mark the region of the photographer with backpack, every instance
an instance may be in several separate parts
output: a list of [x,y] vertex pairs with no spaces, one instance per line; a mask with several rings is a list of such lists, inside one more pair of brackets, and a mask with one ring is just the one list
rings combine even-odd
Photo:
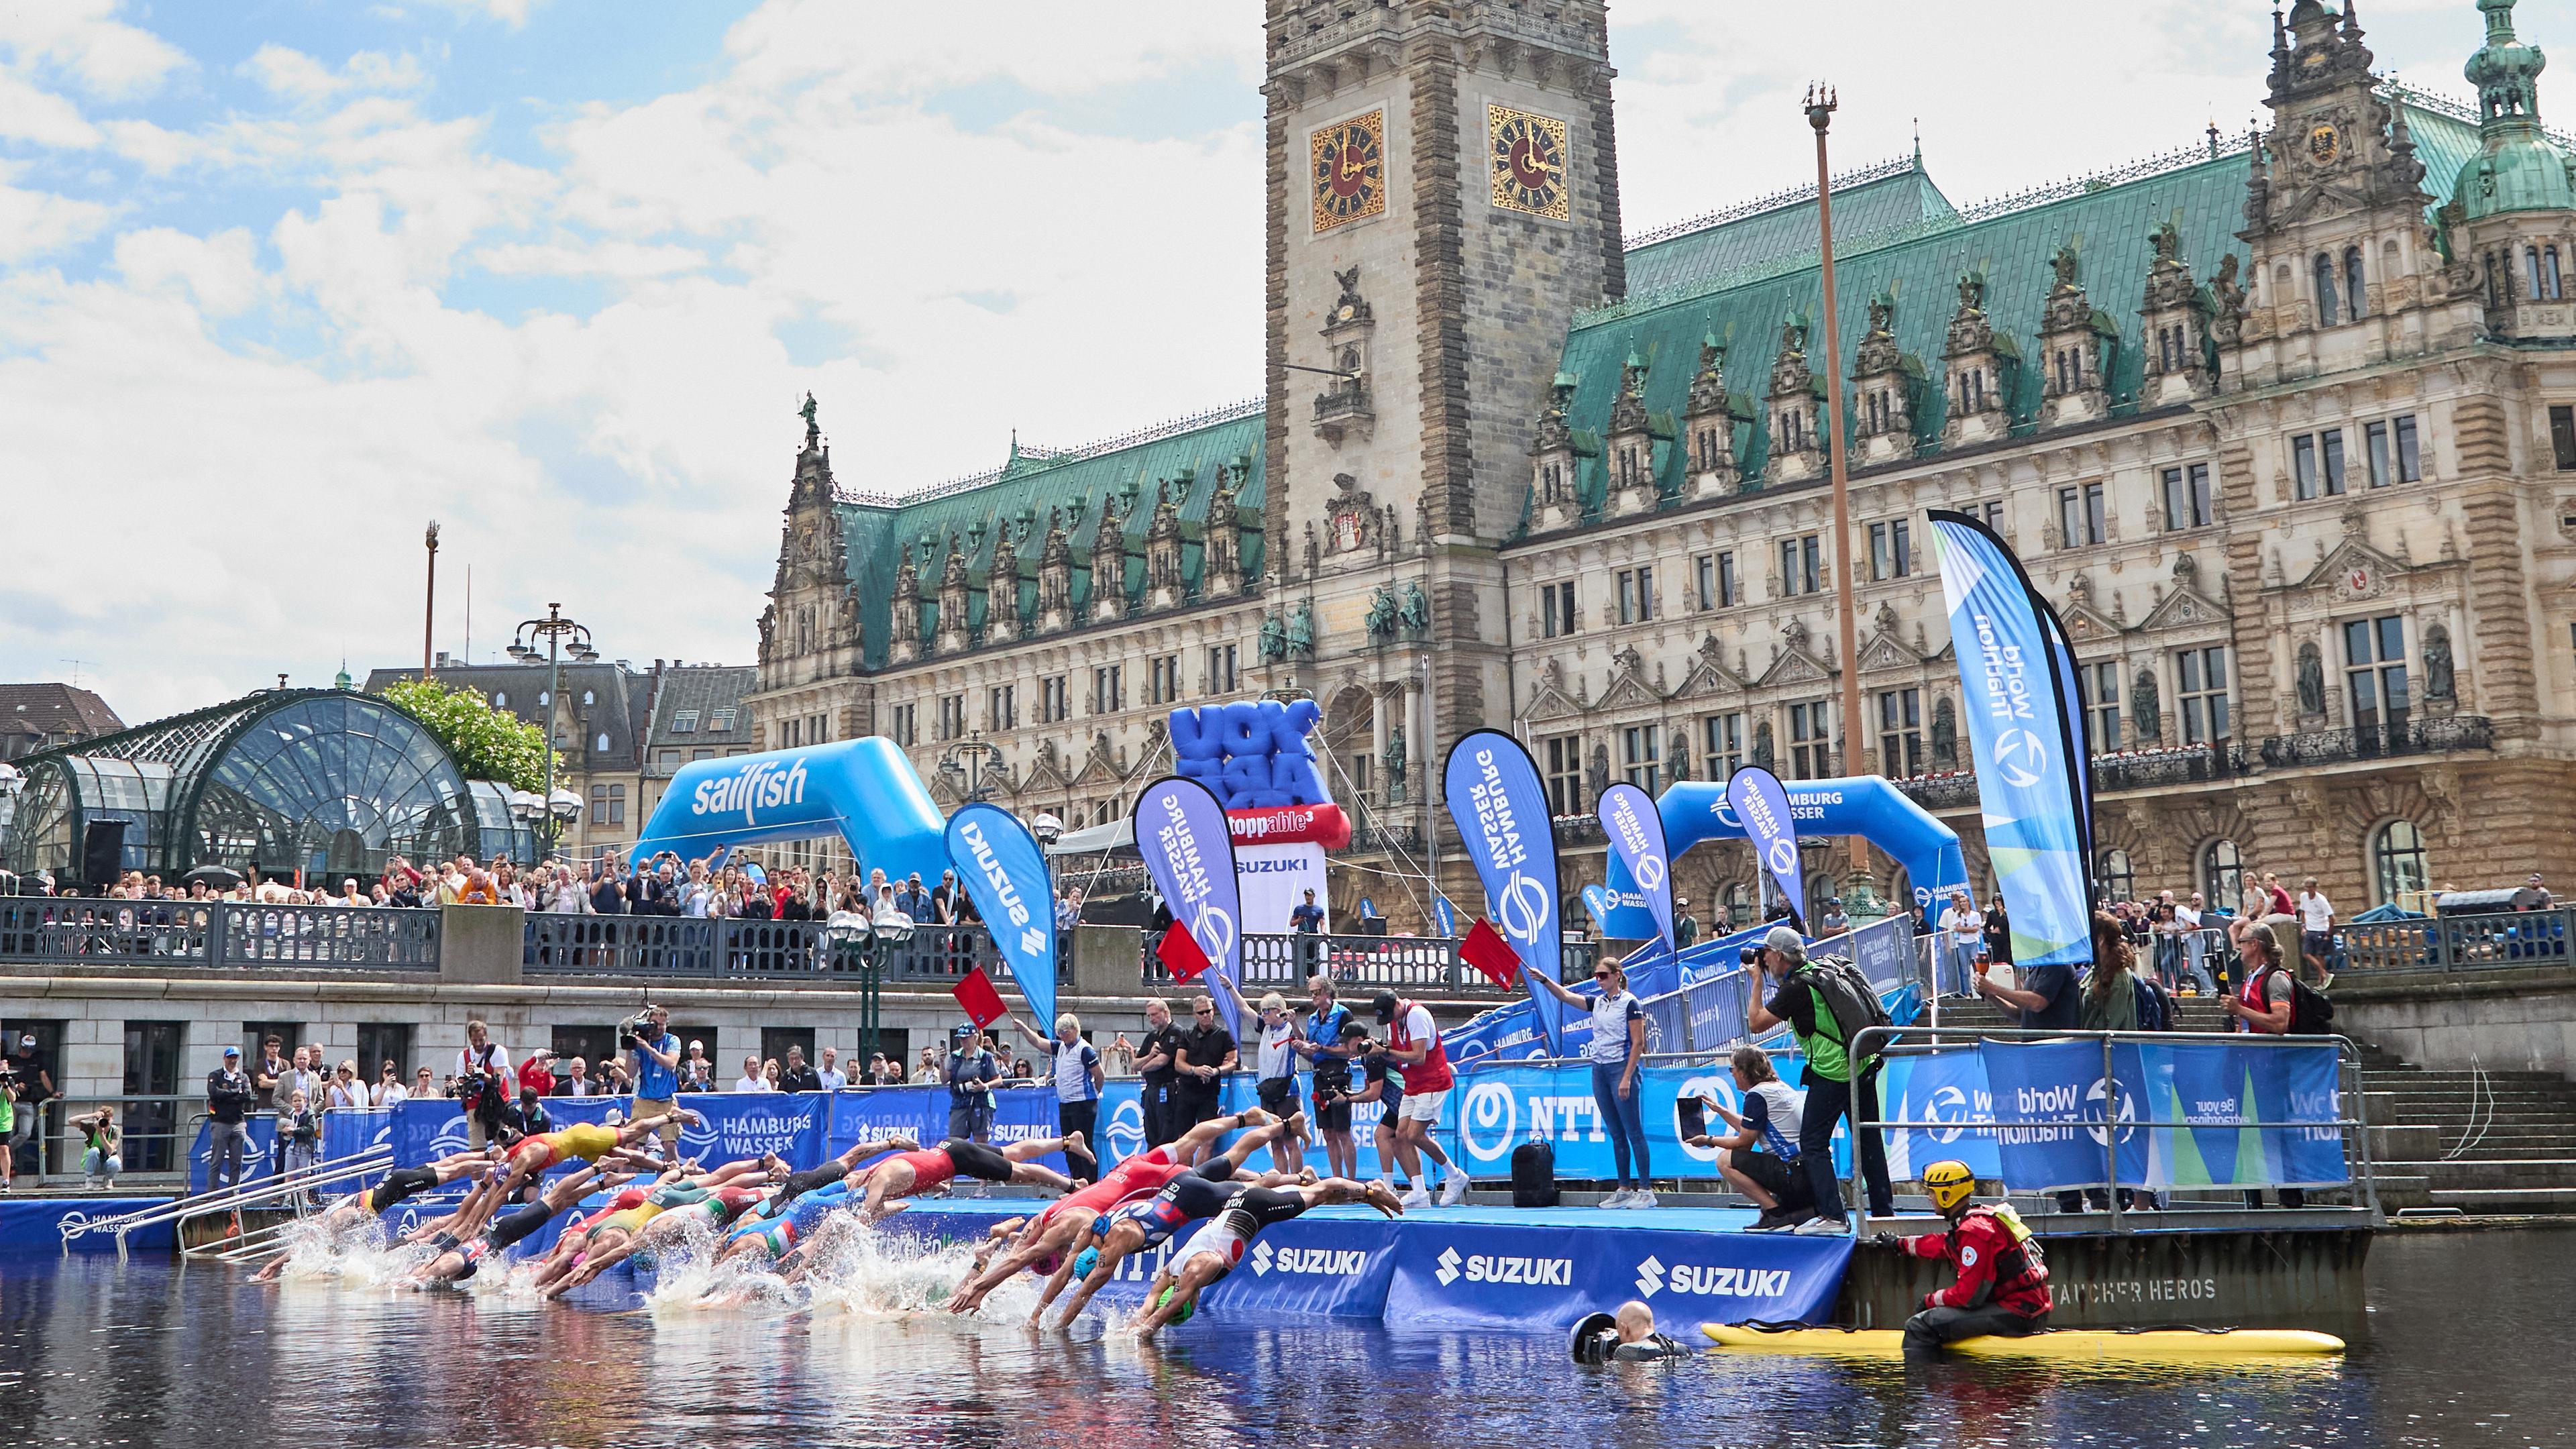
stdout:
[[[2220,1000],[2225,1011],[2236,1019],[2239,1032],[2276,1035],[2319,1034],[2328,1030],[2333,1009],[2329,1000],[2282,967],[2278,937],[2267,931],[2246,932],[2239,944],[2241,990]],[[2295,1209],[2305,1205],[2301,1189],[2285,1187],[2278,1189],[2281,1207]],[[2249,1209],[2264,1206],[2260,1189],[2247,1189],[2245,1197]]]
[[1794,928],[1781,924],[1768,931],[1759,950],[1762,973],[1779,984],[1768,1002],[1761,999],[1758,981],[1747,1024],[1755,1035],[1787,1022],[1805,1058],[1805,1104],[1799,1131],[1799,1159],[1812,1186],[1817,1217],[1795,1230],[1803,1236],[1852,1232],[1829,1148],[1836,1121],[1850,1116],[1854,1146],[1864,1174],[1872,1216],[1893,1216],[1893,1193],[1879,1128],[1861,1126],[1861,1119],[1879,1117],[1878,1059],[1854,1062],[1846,1047],[1867,1026],[1888,1024],[1889,1017],[1865,978],[1840,957],[1807,961],[1804,941]]

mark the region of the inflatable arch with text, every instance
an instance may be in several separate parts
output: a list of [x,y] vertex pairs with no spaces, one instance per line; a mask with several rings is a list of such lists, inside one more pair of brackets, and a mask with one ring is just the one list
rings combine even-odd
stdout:
[[741,846],[840,835],[863,870],[880,868],[897,881],[915,870],[932,883],[949,867],[944,836],[945,821],[904,752],[881,736],[695,762],[681,767],[642,830],[629,858],[641,861],[665,849],[692,860]]
[[[1959,837],[1882,776],[1783,781],[1799,838],[1857,835],[1873,843],[1904,868],[1911,884],[1914,904],[1921,906],[1969,886]],[[1677,863],[1692,846],[1711,839],[1746,839],[1747,831],[1726,803],[1724,782],[1689,782],[1673,784],[1658,799],[1658,812],[1666,833],[1669,858]],[[1625,868],[1613,856],[1607,882],[1614,895],[1635,893]],[[1651,930],[1640,930],[1635,937],[1642,940]]]

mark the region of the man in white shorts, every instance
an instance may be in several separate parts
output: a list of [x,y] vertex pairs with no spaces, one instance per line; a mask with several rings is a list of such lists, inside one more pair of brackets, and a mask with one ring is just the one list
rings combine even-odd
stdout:
[[1402,1201],[1408,1209],[1431,1204],[1420,1159],[1424,1154],[1447,1171],[1440,1200],[1445,1207],[1463,1202],[1469,1185],[1465,1171],[1448,1159],[1433,1137],[1454,1078],[1436,1025],[1428,1009],[1387,991],[1378,992],[1372,1002],[1377,1018],[1386,1031],[1385,1056],[1399,1069],[1405,1091],[1396,1111],[1395,1148],[1398,1159],[1414,1185]]

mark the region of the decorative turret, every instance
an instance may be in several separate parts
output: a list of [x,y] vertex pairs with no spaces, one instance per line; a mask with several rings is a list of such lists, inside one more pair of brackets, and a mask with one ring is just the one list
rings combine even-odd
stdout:
[[1051,510],[1049,529],[1044,539],[1039,563],[1036,632],[1042,634],[1060,631],[1071,625],[1073,617],[1071,594],[1072,554],[1062,510]]
[[2011,424],[2007,401],[2019,361],[2018,346],[2009,334],[1997,334],[1984,308],[1989,283],[1981,270],[1962,274],[1958,280],[1958,305],[1949,325],[1942,357],[1947,367],[1947,414],[1941,439],[1945,448],[1985,442],[2007,436]]
[[1359,290],[1360,267],[1355,264],[1346,271],[1334,271],[1340,292],[1320,332],[1332,370],[1340,375],[1332,386],[1315,398],[1313,426],[1317,435],[1336,449],[1354,432],[1363,441],[1373,432],[1375,418],[1369,368],[1369,352],[1373,321],[1372,309]]
[[[1182,602],[1185,594],[1179,509],[1171,482],[1158,483],[1155,508],[1150,518],[1145,540],[1147,608],[1168,610]],[[1181,478],[1181,491],[1184,497],[1191,486],[1191,475],[1185,470]]]
[[986,577],[986,615],[983,635],[990,644],[1016,641],[1020,634],[1020,578],[1015,534],[1024,536],[1033,521],[1029,509],[1021,509],[1015,524],[1007,520],[999,526]]
[[1807,354],[1809,322],[1802,314],[1784,320],[1778,352],[1772,369],[1769,396],[1770,452],[1768,474],[1772,483],[1794,483],[1812,478],[1824,471],[1820,418],[1821,385],[1811,369]]
[[[889,662],[893,664],[909,663],[921,656],[921,644],[919,572],[910,549],[904,549],[902,553],[893,590],[890,613]],[[926,552],[930,542],[925,538],[920,542]]]
[[1914,413],[1915,389],[1926,373],[1918,361],[1902,353],[1894,336],[1896,299],[1892,289],[1872,297],[1867,304],[1868,326],[1857,348],[1852,379],[1861,463],[1887,462],[1909,456],[1915,448]]
[[1571,429],[1568,419],[1579,381],[1573,373],[1558,372],[1550,388],[1550,400],[1537,419],[1532,443],[1533,475],[1529,512],[1531,532],[1545,532],[1572,526],[1581,520],[1578,480],[1579,458],[1584,455],[1579,444],[1589,436]]
[[937,599],[937,626],[933,646],[936,652],[944,654],[963,651],[970,643],[971,618],[968,567],[956,533],[948,535],[948,548]]
[[2108,316],[2093,307],[2082,284],[2078,245],[2069,241],[2050,258],[2055,280],[2048,294],[2039,331],[2044,379],[2040,425],[2057,426],[2096,420],[2108,415],[2107,351],[2117,344],[2116,326]]
[[2150,237],[2151,261],[2140,310],[2145,326],[2146,349],[2141,404],[2151,408],[2187,402],[2208,392],[2212,376],[2205,360],[2203,300],[2182,254],[2182,238],[2178,221],[2171,217],[2158,224]]
[[1614,517],[1654,512],[1658,497],[1650,422],[1644,399],[1648,365],[1633,350],[1623,359],[1620,385],[1609,415],[1607,433],[1609,476],[1608,512]]
[[2442,216],[2455,258],[2474,262],[2490,332],[2515,338],[2576,336],[2568,302],[2576,277],[2576,252],[2571,252],[2570,213],[2576,211],[2576,162],[2551,144],[2541,125],[2535,83],[2546,62],[2541,50],[2518,39],[2511,20],[2516,0],[2477,0],[2486,22],[2486,42],[2469,60],[2463,73],[2479,92],[2480,150],[2463,165]]
[[1202,531],[1201,595],[1210,599],[1230,598],[1242,592],[1241,527],[1237,498],[1241,482],[1249,470],[1249,458],[1238,456],[1221,466],[1218,486],[1211,498]]
[[1103,497],[1101,513],[1090,552],[1090,574],[1091,584],[1088,613],[1093,622],[1115,621],[1127,613],[1126,551],[1123,519],[1118,509],[1116,494]]
[[1683,433],[1686,442],[1689,482],[1687,496],[1694,500],[1735,493],[1741,478],[1734,445],[1735,411],[1728,394],[1724,371],[1725,347],[1714,334],[1703,336],[1698,367],[1691,380],[1685,409]]

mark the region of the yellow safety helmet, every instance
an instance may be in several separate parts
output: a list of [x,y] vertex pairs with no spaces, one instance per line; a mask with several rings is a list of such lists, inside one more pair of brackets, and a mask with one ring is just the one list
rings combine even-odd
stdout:
[[1920,1179],[1936,1210],[1947,1214],[1974,1193],[1977,1177],[1963,1161],[1948,1159],[1925,1166]]

